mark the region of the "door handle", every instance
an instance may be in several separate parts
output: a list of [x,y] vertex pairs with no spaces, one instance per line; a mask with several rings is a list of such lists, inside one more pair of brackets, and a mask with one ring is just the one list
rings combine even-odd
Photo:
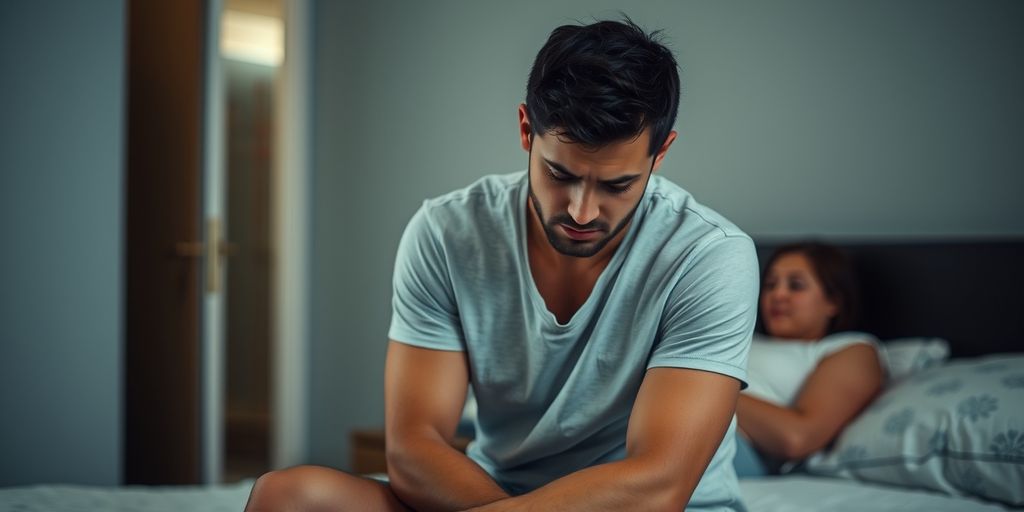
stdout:
[[222,257],[232,256],[238,252],[238,245],[223,239],[220,218],[214,218],[207,219],[206,242],[195,241],[177,242],[174,247],[174,252],[176,256],[184,258],[204,258],[206,273],[206,293],[220,293],[223,270]]
[[204,250],[205,248],[203,242],[179,242],[175,244],[174,254],[179,257],[186,258],[199,257],[203,256]]

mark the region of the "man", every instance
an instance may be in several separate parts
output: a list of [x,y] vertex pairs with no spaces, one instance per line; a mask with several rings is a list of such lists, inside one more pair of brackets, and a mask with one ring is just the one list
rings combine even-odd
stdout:
[[[324,468],[300,467],[267,474],[257,481],[247,510],[664,510],[743,510],[733,466],[736,399],[744,379],[759,280],[752,241],[735,226],[668,181],[655,175],[677,134],[672,130],[679,98],[678,68],[670,51],[628,20],[557,28],[537,56],[529,78],[526,103],[519,107],[520,143],[529,155],[527,172],[484,178],[468,187],[425,202],[411,220],[401,240],[395,268],[393,313],[385,377],[388,484]],[[476,437],[465,455],[450,447],[470,383],[477,399]]]

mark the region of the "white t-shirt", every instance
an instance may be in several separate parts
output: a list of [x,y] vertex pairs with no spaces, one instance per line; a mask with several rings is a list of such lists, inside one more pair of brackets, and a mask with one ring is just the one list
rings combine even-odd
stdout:
[[878,338],[863,332],[848,331],[829,335],[816,342],[786,340],[768,337],[758,334],[754,335],[750,350],[747,370],[749,387],[742,392],[780,406],[792,406],[808,376],[813,372],[821,360],[854,344],[866,343],[878,350]]

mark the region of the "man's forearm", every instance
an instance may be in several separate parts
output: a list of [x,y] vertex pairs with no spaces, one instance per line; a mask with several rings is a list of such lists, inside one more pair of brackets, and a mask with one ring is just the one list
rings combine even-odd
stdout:
[[447,510],[464,510],[508,498],[508,494],[477,464],[439,438],[426,438],[406,441],[399,447],[388,450],[388,472],[391,486],[395,493],[403,502],[421,512]]
[[672,479],[664,478],[665,471],[658,472],[656,466],[636,459],[628,459],[590,467],[568,475],[528,494],[495,502],[481,507],[470,509],[475,512],[583,510],[592,511],[653,510],[683,510],[703,472],[702,468],[694,468],[691,474],[678,474]]

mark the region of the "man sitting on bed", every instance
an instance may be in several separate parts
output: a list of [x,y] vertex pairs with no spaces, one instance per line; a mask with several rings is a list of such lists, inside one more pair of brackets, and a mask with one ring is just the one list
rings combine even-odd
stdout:
[[[683,510],[743,510],[733,466],[736,400],[743,383],[758,294],[758,272],[753,243],[742,231],[669,181],[655,174],[676,136],[673,127],[679,98],[678,68],[670,51],[629,20],[556,28],[537,56],[529,77],[526,103],[519,107],[520,143],[529,154],[528,171],[482,178],[468,187],[425,202],[411,220],[401,240],[394,273],[394,295],[385,383],[388,484],[320,467],[304,466],[265,474],[255,484],[247,510]],[[476,438],[464,455],[451,446],[469,383],[478,399]],[[452,137],[471,127],[448,127]]]

